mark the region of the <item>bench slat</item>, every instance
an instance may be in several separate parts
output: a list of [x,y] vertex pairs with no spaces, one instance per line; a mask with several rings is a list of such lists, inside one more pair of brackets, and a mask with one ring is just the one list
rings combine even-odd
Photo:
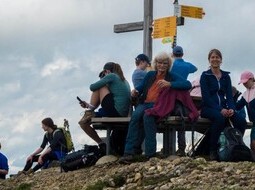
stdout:
[[[184,128],[185,131],[192,131],[193,134],[194,132],[195,131],[204,134],[207,129],[209,128],[211,123],[209,119],[199,117],[197,121],[193,123],[189,121],[188,117],[181,118],[180,116],[170,116],[165,119],[162,120],[159,124],[157,128],[157,132],[159,133],[163,133],[163,146],[164,154],[175,154],[176,140],[176,131],[181,130],[183,130],[182,124],[183,124],[182,122],[184,122]],[[106,130],[107,132],[107,154],[109,153],[110,149],[109,141],[110,137],[110,130],[114,129],[127,128],[131,117],[94,117],[96,118],[92,118],[91,122],[95,130]],[[247,122],[247,129],[248,129],[252,128],[253,124],[252,122]]]

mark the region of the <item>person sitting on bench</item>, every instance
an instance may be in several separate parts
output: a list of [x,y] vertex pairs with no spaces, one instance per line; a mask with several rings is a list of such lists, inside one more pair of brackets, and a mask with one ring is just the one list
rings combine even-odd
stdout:
[[[88,103],[85,101],[80,101],[81,107],[87,109],[84,115],[79,122],[80,127],[82,128],[87,135],[91,137],[94,141],[98,143],[102,154],[105,155],[106,153],[106,145],[98,135],[94,128],[90,126],[91,122],[91,118],[96,116],[103,117],[124,117],[128,115],[130,107],[130,87],[127,81],[124,76],[120,65],[116,63],[112,62],[107,62],[104,66],[103,74],[100,75],[101,79],[98,81],[90,85],[90,89],[92,92],[90,103]],[[114,139],[116,136],[118,142],[112,142],[113,150],[116,153],[122,155],[124,150],[124,141],[127,132],[124,130],[117,130],[112,133],[113,137],[113,141],[115,141]],[[95,109],[101,105],[102,108],[99,109],[99,112],[94,112]],[[123,141],[123,143],[120,142]]]
[[148,158],[154,157],[156,154],[156,124],[156,118],[157,117],[145,114],[145,110],[152,108],[159,95],[160,92],[166,88],[183,89],[187,90],[191,88],[191,83],[175,73],[169,72],[169,68],[171,67],[172,61],[170,57],[167,53],[163,52],[156,56],[153,62],[156,71],[149,71],[145,77],[141,85],[136,88],[137,89],[132,90],[131,95],[136,96],[141,95],[140,102],[132,114],[132,116],[129,124],[125,147],[124,156],[120,158],[119,163],[131,162],[135,153],[134,148],[137,143],[139,139],[139,125],[141,119],[144,125],[145,137],[145,156]]

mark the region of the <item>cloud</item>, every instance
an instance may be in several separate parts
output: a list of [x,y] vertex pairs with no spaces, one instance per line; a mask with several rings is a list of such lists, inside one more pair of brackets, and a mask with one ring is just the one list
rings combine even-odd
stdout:
[[16,92],[20,90],[20,83],[19,81],[15,81],[13,82],[4,84],[2,87],[0,87],[1,92],[4,93],[12,93]]
[[42,77],[44,77],[49,76],[54,74],[62,72],[60,73],[62,73],[74,68],[78,68],[78,65],[76,63],[66,59],[67,58],[60,58],[56,60],[55,61],[48,64],[44,66],[41,72]]

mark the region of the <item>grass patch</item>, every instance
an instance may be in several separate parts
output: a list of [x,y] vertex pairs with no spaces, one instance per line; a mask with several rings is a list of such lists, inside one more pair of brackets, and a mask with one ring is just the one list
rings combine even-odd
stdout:
[[101,181],[99,181],[92,185],[90,185],[85,189],[88,190],[104,190],[102,189],[108,185],[104,182],[100,180]]
[[119,175],[118,176],[114,176],[113,178],[114,184],[115,182],[115,187],[120,187],[124,185],[126,181],[126,180],[123,176]]
[[17,190],[31,190],[32,185],[31,184],[23,183],[21,184],[16,188],[14,189]]
[[145,186],[158,184],[159,183],[169,181],[169,177],[164,176],[160,176],[156,178],[155,177],[151,177],[146,179],[144,179],[143,183]]
[[[85,189],[87,190],[101,190],[106,187],[111,187],[109,183],[106,181],[100,181],[102,180],[98,181],[94,184],[90,185]],[[117,176],[113,176],[113,181],[115,185],[114,187],[120,187],[124,185],[126,181],[126,180],[123,176],[119,175],[115,175]]]

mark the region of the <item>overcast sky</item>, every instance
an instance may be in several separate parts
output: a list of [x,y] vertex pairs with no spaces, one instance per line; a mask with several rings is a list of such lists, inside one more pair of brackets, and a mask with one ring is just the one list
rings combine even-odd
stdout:
[[[1,25],[0,36],[0,99],[1,103],[0,112],[0,140],[2,144],[2,151],[9,157],[10,173],[14,173],[23,168],[27,156],[33,152],[41,143],[44,132],[41,127],[41,120],[46,117],[52,117],[57,125],[63,124],[63,118],[69,120],[70,126],[76,149],[81,149],[84,143],[93,144],[94,142],[86,136],[77,124],[83,111],[76,100],[77,95],[88,101],[90,96],[89,85],[98,79],[98,74],[106,62],[111,61],[118,62],[122,67],[131,85],[131,73],[135,69],[134,58],[143,51],[143,35],[142,31],[119,34],[113,33],[113,24],[143,21],[143,0],[24,0],[0,0],[0,21]],[[222,69],[231,71],[232,82],[239,90],[244,91],[243,87],[237,85],[241,72],[245,70],[255,71],[254,53],[255,49],[255,25],[254,16],[255,0],[223,0],[219,1],[205,0],[179,0],[179,4],[202,7],[206,13],[203,19],[186,18],[184,26],[178,27],[177,44],[182,46],[184,50],[184,58],[198,66],[198,71],[189,77],[190,81],[200,76],[201,72],[208,68],[207,56],[210,49],[217,48],[222,51],[223,57]],[[154,0],[154,19],[173,15],[173,0]],[[171,54],[171,44],[161,44],[161,40],[153,40],[153,56],[160,52],[165,51]],[[99,135],[105,135],[102,131]]]

